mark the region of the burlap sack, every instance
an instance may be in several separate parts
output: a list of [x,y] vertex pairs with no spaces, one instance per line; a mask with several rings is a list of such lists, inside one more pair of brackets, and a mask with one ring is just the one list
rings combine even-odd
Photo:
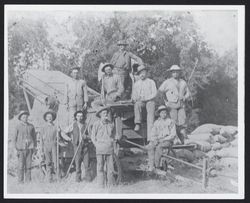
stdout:
[[200,126],[195,129],[191,134],[195,134],[208,133],[217,134],[219,133],[222,126],[221,125],[211,124],[204,124]]

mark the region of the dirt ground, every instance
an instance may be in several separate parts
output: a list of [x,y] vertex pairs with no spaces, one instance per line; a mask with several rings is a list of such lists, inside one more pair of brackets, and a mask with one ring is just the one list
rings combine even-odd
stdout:
[[209,180],[208,186],[205,191],[202,189],[201,180],[201,172],[195,169],[187,167],[181,167],[175,169],[172,173],[176,175],[182,174],[181,178],[174,181],[171,181],[170,179],[157,176],[150,176],[144,172],[138,171],[124,172],[122,182],[117,186],[105,189],[98,188],[95,179],[91,182],[86,182],[76,183],[74,180],[76,174],[73,173],[66,179],[51,183],[46,182],[39,169],[33,169],[32,174],[32,182],[27,184],[17,184],[17,178],[9,175],[7,182],[7,194],[30,193],[55,193],[59,194],[66,193],[170,193],[168,194],[178,193],[237,193],[237,185],[231,183],[237,183],[237,170],[228,168],[223,170],[222,172],[224,176],[211,177]]

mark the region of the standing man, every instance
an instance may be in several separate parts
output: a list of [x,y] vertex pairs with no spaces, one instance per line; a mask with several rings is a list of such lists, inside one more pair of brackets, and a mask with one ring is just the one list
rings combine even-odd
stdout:
[[53,122],[56,118],[56,114],[55,112],[50,110],[50,111],[45,112],[45,113],[43,117],[46,122],[46,124],[42,127],[40,132],[41,138],[41,145],[42,153],[46,154],[45,155],[45,160],[47,173],[49,181],[51,182],[53,181],[53,177],[52,173],[56,171],[57,149],[57,128],[54,124]]
[[114,145],[115,139],[114,124],[110,122],[108,113],[110,112],[110,108],[106,107],[105,107],[101,109],[96,113],[96,116],[100,118],[100,119],[96,121],[93,125],[91,132],[91,139],[93,143],[96,148],[97,170],[97,179],[98,185],[102,187],[109,186],[113,185],[114,181],[113,171],[114,171],[113,159],[114,153]]
[[103,105],[113,103],[121,99],[122,94],[124,90],[123,84],[122,83],[120,77],[112,72],[112,70],[114,67],[113,65],[109,63],[105,63],[102,68],[102,72],[104,72],[105,73],[102,78],[101,83],[102,83],[101,90],[101,96],[102,98],[93,102],[92,103],[92,107],[97,108],[95,107],[99,107]]
[[20,121],[17,125],[15,129],[14,138],[14,144],[17,151],[18,161],[18,182],[20,183],[24,183],[24,176],[26,182],[30,182],[31,180],[31,169],[32,155],[37,145],[35,129],[33,125],[29,123],[28,124],[28,119],[29,113],[26,111],[21,111],[19,115],[18,116],[18,120]]
[[151,131],[151,138],[150,142],[148,146],[148,152],[150,169],[152,170],[155,168],[159,168],[160,166],[160,161],[163,151],[163,149],[172,145],[174,140],[176,136],[176,130],[175,123],[172,119],[168,118],[167,107],[163,105],[158,108],[157,112],[156,112],[159,116],[158,120],[155,121],[153,127]]
[[147,70],[145,66],[142,65],[138,67],[137,75],[138,73],[139,75],[139,79],[134,85],[132,93],[132,99],[134,103],[134,112],[135,116],[134,120],[135,126],[134,130],[139,132],[142,119],[142,108],[146,107],[147,113],[147,140],[150,140],[150,131],[152,128],[154,120],[155,107],[155,103],[154,98],[156,97],[157,91],[155,82],[147,77]]
[[126,50],[128,45],[128,43],[124,40],[122,40],[117,43],[117,44],[119,47],[119,51],[115,52],[112,58],[111,59],[111,64],[115,65],[114,66],[114,73],[119,75],[121,79],[121,81],[125,91],[125,93],[130,94],[132,86],[131,81],[129,78],[129,73],[131,70],[131,59],[134,59],[138,64],[142,65],[143,63],[142,59],[134,54]]
[[[89,153],[88,142],[89,140],[85,132],[86,132],[86,127],[85,120],[86,114],[82,111],[76,111],[74,114],[75,122],[69,126],[64,130],[62,134],[63,138],[67,140],[72,142],[74,149],[74,154],[76,154],[75,158],[76,174],[76,182],[80,182],[82,180],[81,177],[81,165],[82,161],[84,163],[85,171],[85,176],[83,179],[89,182],[91,178],[89,172],[90,172],[89,161]],[[65,136],[65,134],[69,134],[71,136]]]
[[177,65],[173,65],[169,70],[171,74],[171,78],[170,78],[163,82],[159,89],[159,90],[163,95],[165,103],[166,106],[170,108],[170,117],[176,122],[177,130],[177,134],[181,142],[184,143],[184,139],[186,136],[186,126],[187,128],[186,121],[185,102],[190,96],[190,92],[187,85],[186,81],[180,78],[180,76],[182,69]]
[[68,85],[67,90],[67,101],[70,114],[73,119],[73,114],[77,111],[81,110],[81,111],[86,109],[87,108],[88,96],[87,86],[86,81],[79,78],[79,74],[80,68],[78,67],[72,67],[70,71],[72,79]]

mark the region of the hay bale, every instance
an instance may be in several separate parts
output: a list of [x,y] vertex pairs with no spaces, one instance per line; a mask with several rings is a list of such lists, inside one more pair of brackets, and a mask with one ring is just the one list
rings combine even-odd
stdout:
[[212,134],[210,133],[205,133],[201,134],[192,134],[188,135],[188,138],[192,140],[196,140],[209,142],[210,143],[214,143],[214,139]]
[[206,155],[207,154],[199,150],[194,150],[193,153],[195,157],[195,159],[199,159],[205,157]]
[[211,150],[211,148],[212,148],[210,143],[205,141],[198,140],[194,140],[189,139],[185,140],[185,144],[197,144],[197,149],[203,152],[207,152]]
[[220,157],[236,157],[237,159],[238,155],[238,148],[236,147],[230,147],[228,148],[222,148],[221,150],[217,151],[217,155]]
[[238,128],[235,126],[223,126],[220,131],[220,134],[226,138],[231,139],[235,136],[238,131]]
[[215,142],[217,143],[212,144],[212,150],[214,150],[214,151],[222,149],[222,147],[220,143],[219,142]]
[[212,157],[216,156],[216,152],[212,150],[210,151],[207,153],[206,152],[206,156],[208,156],[210,158],[214,158]]
[[187,160],[189,162],[193,162],[195,159],[195,155],[190,151],[186,149],[178,149],[180,150],[176,150],[176,156],[177,158],[181,158]]
[[220,144],[227,142],[227,138],[226,138],[223,136],[219,134],[218,134],[214,136],[214,141],[217,142],[222,143]]
[[231,143],[230,141],[231,146],[234,147],[238,147],[238,139],[234,139]]
[[230,142],[226,142],[226,143],[221,144],[222,148],[226,148],[231,147],[231,143]]
[[204,124],[200,126],[195,129],[191,134],[197,134],[208,133],[217,134],[219,133],[222,126],[221,125],[211,124]]

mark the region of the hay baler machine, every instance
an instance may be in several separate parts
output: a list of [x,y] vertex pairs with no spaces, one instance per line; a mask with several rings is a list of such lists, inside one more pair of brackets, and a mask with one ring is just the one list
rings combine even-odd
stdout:
[[[72,123],[72,119],[70,113],[68,109],[67,99],[68,85],[73,79],[59,71],[40,70],[30,69],[21,73],[18,77],[19,85],[23,90],[24,95],[26,102],[30,115],[29,120],[35,127],[37,134],[38,147],[38,151],[34,157],[34,162],[37,163],[42,161],[41,159],[39,147],[40,145],[40,129],[45,123],[43,116],[45,112],[49,109],[51,109],[57,112],[57,117],[54,123],[62,128],[66,127]],[[72,159],[74,153],[72,144],[70,142],[66,142],[59,134],[58,138],[59,148],[59,162]],[[99,93],[92,89],[88,87],[88,93],[90,101],[99,96]],[[93,113],[88,113],[87,120],[88,120],[92,117]]]

